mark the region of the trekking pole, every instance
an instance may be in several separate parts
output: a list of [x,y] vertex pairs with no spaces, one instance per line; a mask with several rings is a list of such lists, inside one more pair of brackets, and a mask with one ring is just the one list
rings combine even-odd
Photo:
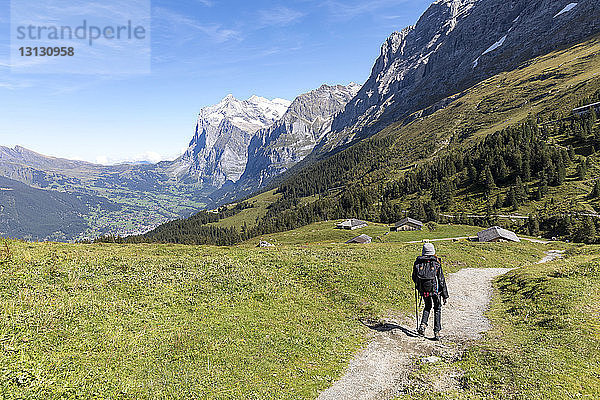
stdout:
[[415,290],[415,306],[416,324],[416,328],[418,332],[419,326],[419,321],[418,302],[418,291],[416,287]]

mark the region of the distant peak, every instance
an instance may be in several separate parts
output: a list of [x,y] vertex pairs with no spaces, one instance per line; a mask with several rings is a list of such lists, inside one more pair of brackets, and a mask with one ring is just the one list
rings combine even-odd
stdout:
[[233,94],[229,94],[223,98],[221,102],[222,103],[224,103],[237,100],[234,96]]

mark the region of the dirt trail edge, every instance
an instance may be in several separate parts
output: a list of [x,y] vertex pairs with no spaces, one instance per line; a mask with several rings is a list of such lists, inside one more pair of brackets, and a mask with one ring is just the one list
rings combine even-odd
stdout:
[[[469,342],[479,339],[482,333],[490,329],[491,325],[484,314],[488,307],[492,294],[492,279],[511,270],[502,268],[485,268],[479,269],[467,268],[446,276],[450,297],[447,304],[442,311],[442,342],[432,342],[433,311],[431,316],[425,338],[418,337],[414,334],[415,326],[414,318],[400,321],[391,319],[367,325],[374,331],[373,338],[365,349],[352,359],[346,372],[334,385],[320,394],[317,400],[334,400],[353,399],[359,400],[378,399],[390,399],[404,392],[409,382],[409,375],[416,367],[419,362],[437,362],[443,359],[451,361],[459,357],[462,350]],[[458,382],[451,377],[445,377],[434,384],[439,391],[452,389]]]

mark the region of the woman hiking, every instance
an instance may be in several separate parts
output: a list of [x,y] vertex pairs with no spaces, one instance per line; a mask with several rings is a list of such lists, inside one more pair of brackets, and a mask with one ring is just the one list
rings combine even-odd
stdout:
[[419,294],[423,298],[425,306],[423,312],[421,322],[417,331],[420,336],[424,336],[432,306],[434,309],[434,340],[440,340],[442,301],[445,306],[448,296],[448,292],[440,260],[436,255],[435,246],[431,243],[424,243],[422,251],[422,255],[417,258],[413,266],[412,279]]

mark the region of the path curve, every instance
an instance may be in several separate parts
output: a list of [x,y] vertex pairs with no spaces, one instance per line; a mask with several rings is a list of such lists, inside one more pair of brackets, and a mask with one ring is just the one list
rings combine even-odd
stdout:
[[417,360],[430,360],[434,362],[442,358],[452,359],[464,345],[480,338],[482,333],[490,329],[491,325],[484,314],[488,307],[492,294],[492,280],[496,277],[504,274],[511,269],[501,268],[484,268],[480,269],[466,268],[447,276],[447,283],[450,297],[442,312],[442,342],[430,341],[432,320],[426,334],[426,338],[417,337],[414,333],[415,325],[414,319],[399,321],[391,319],[368,325],[374,332],[373,338],[367,346],[351,360],[346,373],[331,387],[320,394],[317,400],[367,400],[376,399],[381,400],[393,398],[402,393],[402,388],[408,383],[410,372],[414,369]]

